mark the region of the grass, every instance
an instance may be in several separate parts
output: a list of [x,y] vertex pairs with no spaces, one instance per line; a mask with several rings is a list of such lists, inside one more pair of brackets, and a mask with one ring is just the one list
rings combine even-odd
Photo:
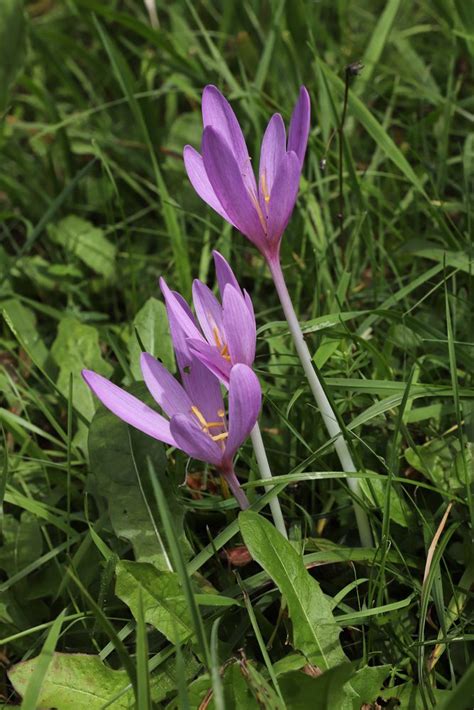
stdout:
[[[0,307],[3,315],[0,348],[2,467],[0,477],[0,644],[3,648],[0,705],[71,707],[233,707],[351,707],[396,697],[406,708],[472,707],[472,569],[474,405],[473,280],[472,228],[474,175],[473,18],[464,2],[338,1],[156,2],[160,27],[152,28],[144,2],[85,0],[22,2],[6,0],[0,9],[1,175]],[[211,470],[140,436],[101,410],[81,381],[80,370],[87,366],[142,395],[137,359],[142,345],[174,367],[156,280],[163,274],[171,286],[189,296],[192,277],[214,282],[211,252],[216,247],[227,257],[254,301],[259,329],[256,368],[265,394],[261,427],[293,548],[279,542],[254,563],[245,551],[270,515],[255,463],[249,443],[240,452],[236,469],[258,516],[239,523],[235,503],[226,497]],[[359,549],[350,493],[298,364],[268,271],[255,248],[198,200],[185,174],[180,153],[185,143],[200,147],[200,95],[205,84],[214,82],[232,101],[254,156],[270,114],[279,110],[287,122],[302,82],[312,99],[312,130],[297,207],[283,240],[282,263],[295,306],[326,389],[347,429],[376,543],[374,550]],[[323,633],[287,604],[289,590],[272,554],[295,565],[293,549],[320,586],[334,620]],[[319,658],[311,643],[327,632],[353,666],[337,663],[318,677]],[[342,131],[345,67],[359,60],[365,68],[352,79]],[[137,587],[123,594],[123,581],[132,568]],[[297,565],[295,574],[306,590],[306,572]],[[347,683],[358,693],[352,706]]]

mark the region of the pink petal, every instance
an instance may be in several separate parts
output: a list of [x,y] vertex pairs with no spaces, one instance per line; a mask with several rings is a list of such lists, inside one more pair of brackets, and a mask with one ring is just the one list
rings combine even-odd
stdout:
[[191,400],[194,406],[198,408],[207,422],[216,421],[220,418],[217,412],[225,410],[219,381],[215,375],[192,353],[190,353],[191,360],[189,365],[182,377],[183,385]]
[[300,94],[292,115],[289,129],[288,144],[287,151],[293,151],[297,154],[301,167],[303,162],[306,150],[308,140],[310,125],[310,111],[311,113],[310,98],[307,90],[303,85],[300,89]]
[[273,187],[268,207],[268,241],[274,246],[278,243],[290,219],[296,200],[298,192],[300,176],[300,162],[295,152],[288,152],[284,157],[280,163],[279,169]]
[[187,145],[184,149],[183,154],[185,168],[191,183],[198,195],[219,214],[226,220],[232,223],[222,206],[213,189],[209,181],[203,162],[202,156],[191,146]]
[[231,368],[232,364],[220,354],[217,348],[205,342],[198,340],[188,339],[187,343],[190,351],[205,367],[217,377],[224,386],[228,388]]
[[265,194],[269,197],[277,173],[279,164],[286,152],[286,133],[284,123],[280,114],[275,114],[270,120],[264,135],[261,148],[259,171],[259,189],[260,201],[263,207],[265,206]]
[[149,353],[142,353],[140,361],[142,373],[146,384],[150,392],[156,401],[170,418],[179,413],[183,413],[190,414],[192,403],[184,389],[181,385],[165,367]]
[[179,294],[170,290],[167,285],[164,279],[160,278],[159,282],[161,290],[165,299],[166,306],[170,330],[177,363],[182,377],[185,370],[189,365],[191,361],[191,357],[188,351],[186,343],[186,337],[190,337],[198,339],[203,339],[202,335],[196,325],[195,320],[187,304]]
[[234,156],[247,189],[254,193],[256,192],[256,184],[252,166],[243,134],[234,112],[229,103],[215,86],[209,85],[204,88],[202,103],[202,111],[204,128],[209,126],[219,133],[228,145]]
[[212,255],[213,253],[214,262],[219,289],[222,298],[226,284],[229,283],[237,290],[241,290],[236,278],[228,262],[217,250],[213,250]]
[[243,363],[250,366],[253,364],[255,358],[256,340],[256,325],[255,318],[250,314],[244,297],[229,284],[225,288],[223,300],[223,306],[224,326],[227,337],[227,342],[232,364]]
[[212,127],[208,127],[204,130],[203,139],[203,159],[205,168],[211,184],[223,208],[236,228],[244,234],[260,248],[265,248],[265,232],[262,224],[263,216],[259,217],[259,204],[256,192],[249,193],[244,183],[242,175],[234,156],[224,139]]
[[171,431],[178,447],[191,457],[218,466],[220,465],[222,458],[222,450],[218,442],[213,441],[209,435],[202,431],[197,421],[183,414],[179,414],[172,418],[170,424]]
[[193,301],[198,321],[207,340],[212,346],[225,345],[225,333],[223,332],[222,307],[210,289],[205,284],[198,280],[193,281]]
[[169,422],[163,417],[138,399],[95,372],[88,370],[82,370],[82,376],[90,388],[106,408],[127,423],[148,435],[165,443],[175,446],[176,442],[171,434]]
[[229,435],[226,441],[225,460],[231,461],[236,451],[248,436],[257,421],[261,405],[261,389],[258,379],[249,366],[238,364],[231,369],[229,393],[229,411],[228,415],[229,427]]

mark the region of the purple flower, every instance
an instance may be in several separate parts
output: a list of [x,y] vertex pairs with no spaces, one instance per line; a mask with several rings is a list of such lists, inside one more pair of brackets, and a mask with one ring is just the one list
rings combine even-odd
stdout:
[[306,87],[301,87],[299,98],[292,115],[287,142],[284,123],[280,114],[273,115],[269,122],[262,142],[257,186],[251,162],[241,128],[230,105],[216,87],[210,85],[205,87],[202,100],[202,111],[204,128],[202,140],[202,156],[188,144],[184,149],[184,162],[190,180],[199,196],[224,218],[251,240],[267,259],[275,259],[278,255],[281,238],[290,218],[296,201],[302,167],[308,139],[310,119],[310,100]]
[[141,353],[141,366],[143,377],[150,392],[167,417],[161,415],[135,397],[93,371],[84,370],[82,374],[89,387],[106,407],[124,421],[152,437],[182,450],[191,457],[215,465],[223,475],[233,473],[232,460],[237,450],[248,436],[257,420],[261,403],[261,391],[257,377],[250,368],[242,364],[234,366],[230,372],[229,389],[229,403],[227,417],[218,380],[193,356],[188,362],[182,386],[161,363],[148,353]]
[[232,367],[238,363],[252,366],[255,357],[256,339],[256,325],[254,312],[251,300],[247,292],[241,289],[228,263],[219,252],[214,251],[213,255],[222,303],[220,303],[209,288],[199,280],[193,282],[193,301],[200,329],[186,303],[179,294],[170,290],[163,279],[160,279],[161,290],[165,298],[172,333],[176,349],[178,330],[184,338],[188,349],[228,388]]

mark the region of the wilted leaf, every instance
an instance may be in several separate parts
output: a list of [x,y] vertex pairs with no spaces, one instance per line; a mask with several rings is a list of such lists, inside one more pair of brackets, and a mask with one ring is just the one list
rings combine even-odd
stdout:
[[106,278],[111,279],[116,275],[116,247],[104,235],[104,231],[88,221],[71,214],[55,225],[50,225],[48,231],[52,239],[63,246],[65,250],[73,254],[95,272],[102,275]]
[[330,604],[323,594],[317,581],[313,579],[305,567],[302,558],[291,544],[267,521],[261,516],[251,511],[245,511],[239,515],[240,529],[245,542],[253,557],[269,575],[279,588],[288,605],[289,615],[293,625],[293,646],[306,655],[309,661],[325,669],[335,666],[346,660],[339,641],[340,628],[335,623]]
[[145,350],[161,360],[172,373],[175,369],[174,352],[171,341],[165,304],[151,296],[135,316],[129,344],[129,350],[132,374],[138,381],[143,379],[140,367],[140,355],[142,351],[135,332],[136,329]]
[[[169,569],[163,545],[158,516],[155,512],[156,527],[150,515],[149,505],[153,507],[153,496],[149,485],[147,458],[151,459],[166,495],[173,519],[176,534],[180,541],[183,551],[187,551],[189,547],[185,537],[183,525],[184,511],[177,498],[174,486],[166,478],[166,460],[162,443],[130,427],[104,408],[100,406],[90,425],[88,445],[91,469],[97,478],[97,491],[106,498],[110,517],[114,531],[120,537],[125,538],[132,543],[137,560],[150,562],[161,569]],[[145,400],[146,387],[141,383],[137,383],[129,390],[137,397]]]
[[51,354],[59,367],[59,375],[57,381],[58,388],[67,397],[69,393],[69,382],[71,373],[73,378],[73,402],[76,409],[84,416],[90,420],[94,414],[95,406],[92,393],[80,375],[83,368],[91,369],[105,376],[109,376],[113,368],[103,359],[100,348],[98,332],[94,327],[83,323],[71,317],[66,317],[59,324],[57,336],[51,349]]
[[[104,665],[97,656],[82,654],[69,654],[55,653],[43,683],[38,701],[40,707],[62,710],[99,710],[130,683],[126,672],[122,670],[113,670]],[[34,671],[37,658],[19,663],[9,670],[8,675],[17,693],[23,694]],[[108,706],[114,710],[129,709],[133,692],[129,690],[117,700]]]

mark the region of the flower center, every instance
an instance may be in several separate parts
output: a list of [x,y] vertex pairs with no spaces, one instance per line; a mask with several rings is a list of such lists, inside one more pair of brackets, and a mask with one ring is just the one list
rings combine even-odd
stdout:
[[215,325],[213,328],[214,339],[217,347],[221,356],[223,356],[226,360],[230,362],[231,358],[229,352],[227,343],[223,343],[221,337],[218,327]]
[[218,421],[207,421],[199,408],[194,405],[192,405],[191,410],[201,426],[201,430],[210,436],[213,441],[222,442],[228,437],[228,432],[224,431],[216,434],[212,434],[211,431],[220,428],[225,430],[225,423],[224,419],[225,415],[225,411],[221,409],[217,410],[217,415],[222,420]]

